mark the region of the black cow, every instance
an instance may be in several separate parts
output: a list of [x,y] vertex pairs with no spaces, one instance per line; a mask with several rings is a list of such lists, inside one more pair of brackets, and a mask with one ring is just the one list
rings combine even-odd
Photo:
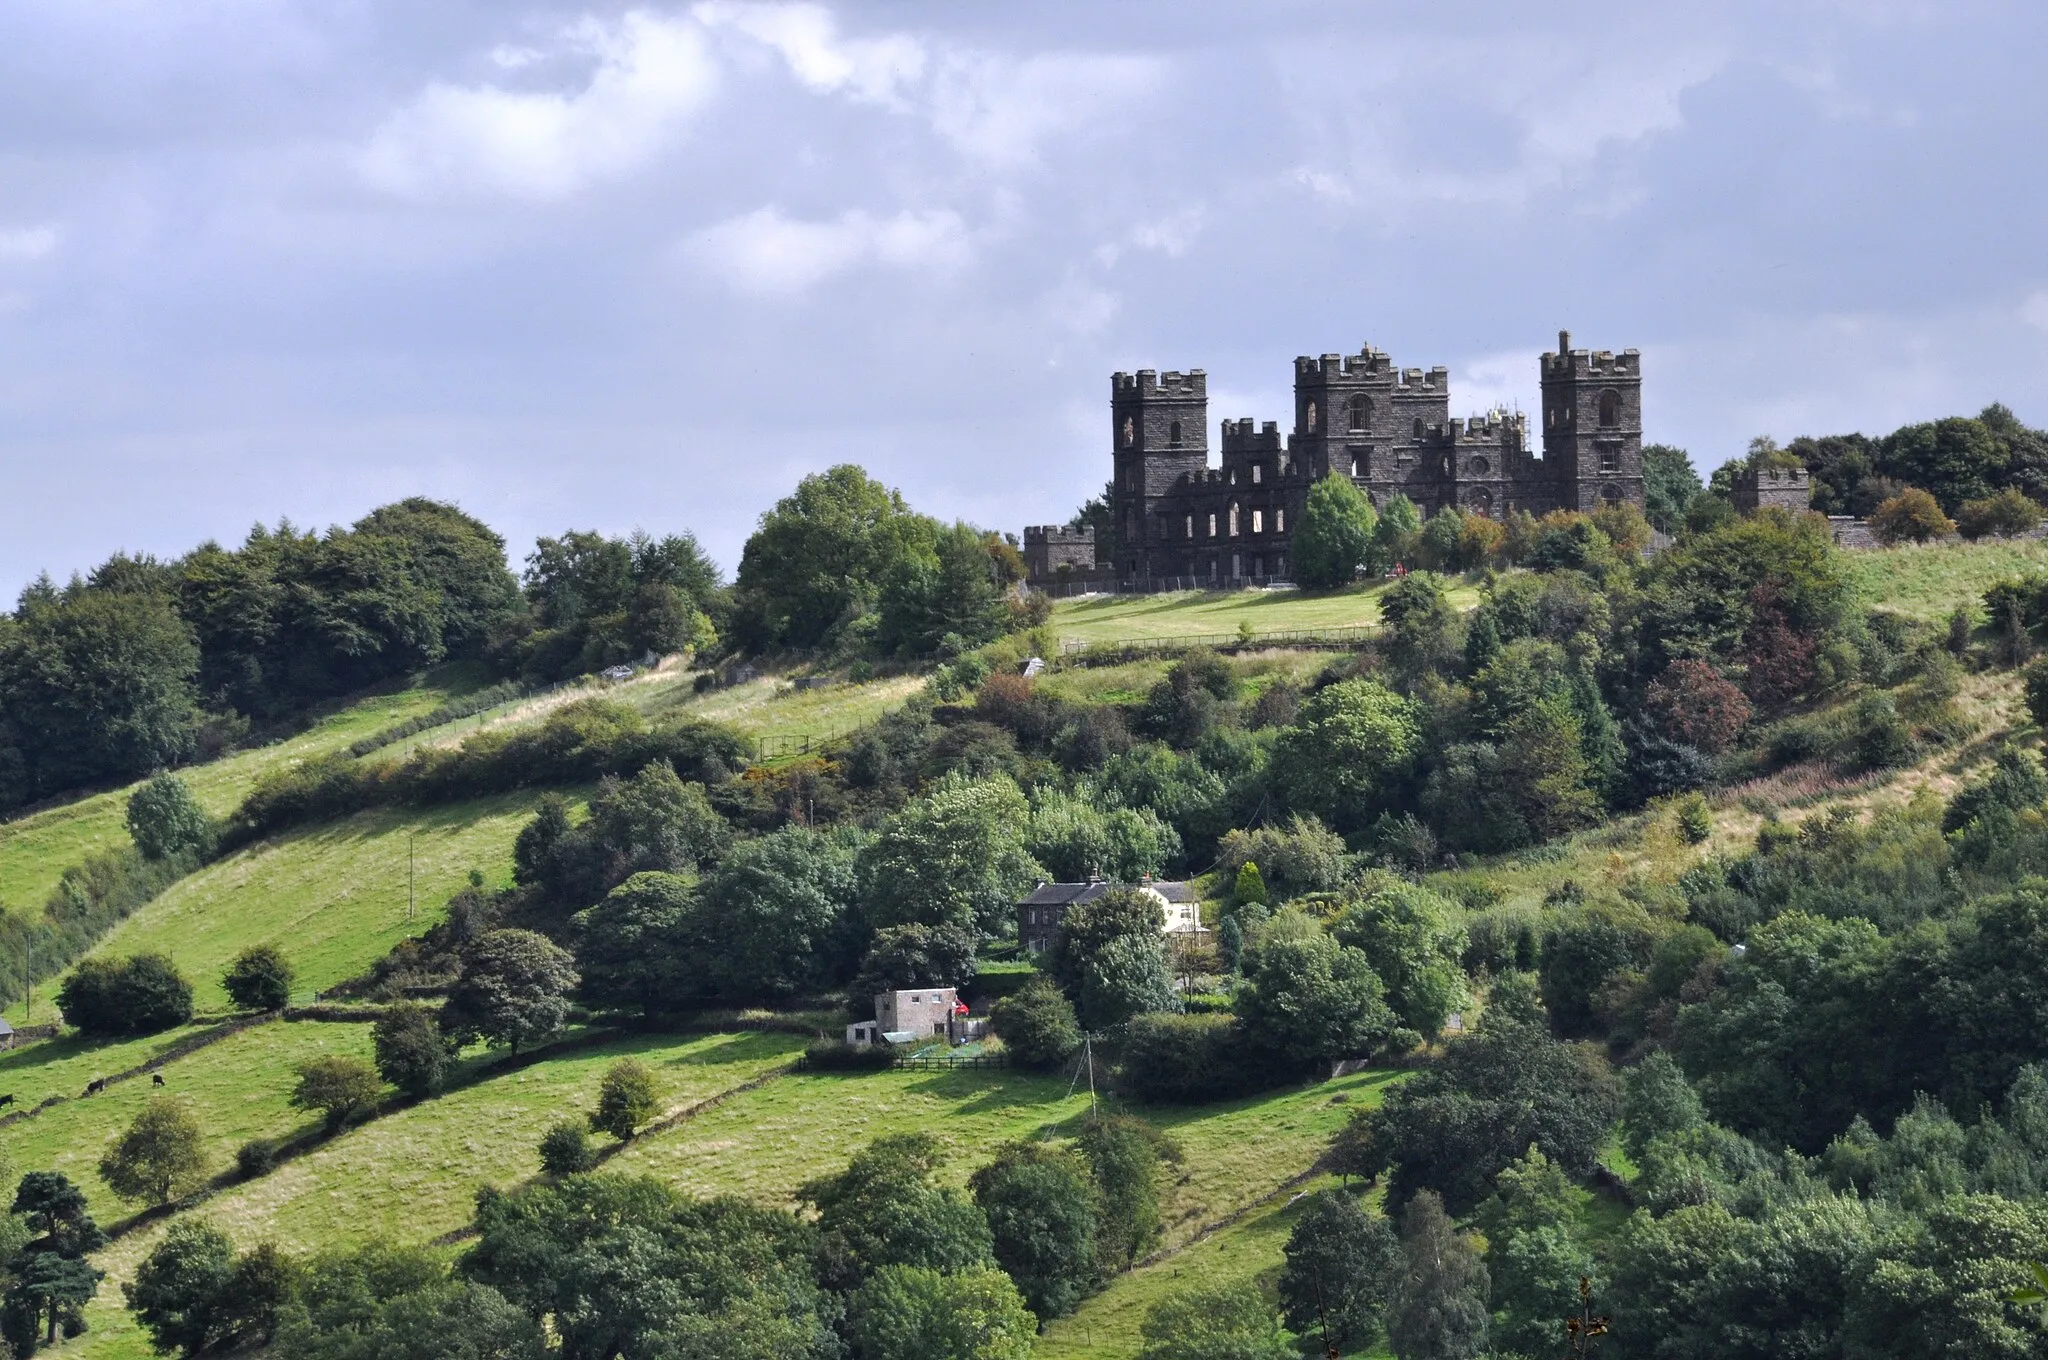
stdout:
[[4,1095],[0,1095],[0,1107],[10,1106],[14,1104],[16,1099],[12,1092]]
[[161,1073],[152,1073],[152,1083],[154,1087],[163,1087],[167,1084]]
[[83,1092],[84,1096],[90,1096],[102,1092],[107,1084],[107,1079],[103,1077],[90,1081]]

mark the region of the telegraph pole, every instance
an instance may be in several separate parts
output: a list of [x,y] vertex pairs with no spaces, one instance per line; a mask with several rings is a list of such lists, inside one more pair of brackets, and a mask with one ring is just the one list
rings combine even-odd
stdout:
[[414,919],[416,912],[416,861],[414,849],[414,833],[408,832],[408,922]]

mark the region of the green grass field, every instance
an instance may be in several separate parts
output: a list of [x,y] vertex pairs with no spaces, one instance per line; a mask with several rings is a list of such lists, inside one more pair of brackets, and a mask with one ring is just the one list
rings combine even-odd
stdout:
[[[218,978],[235,955],[251,944],[270,943],[282,949],[296,970],[295,993],[328,988],[360,973],[402,939],[420,933],[441,918],[447,900],[466,885],[471,869],[480,870],[492,888],[510,885],[512,843],[538,795],[521,793],[430,809],[379,809],[247,848],[180,881],[105,936],[91,953],[122,955],[154,950],[168,953],[195,986],[197,1005],[204,1011],[227,1007]],[[417,902],[417,913],[408,918],[409,872]],[[48,981],[39,987],[45,1007],[57,984]]]
[[2002,578],[2048,572],[2048,540],[1988,540],[1976,543],[1943,543],[1843,554],[1864,603],[1921,619],[1944,620],[1959,606],[1973,606],[1981,616],[1983,591]]
[[[1153,595],[1102,596],[1061,602],[1056,607],[1050,627],[1065,641],[1098,644],[1198,635],[1234,635],[1247,623],[1254,635],[1292,630],[1344,628],[1376,624],[1379,620],[1378,596],[1386,589],[1385,581],[1328,592],[1270,591],[1181,592]],[[1449,593],[1458,608],[1471,608],[1479,599],[1476,587],[1458,584]]]
[[[289,763],[335,752],[394,724],[425,714],[471,685],[467,672],[457,672],[459,679],[428,683],[401,692],[362,699],[294,737],[179,771],[200,802],[215,817],[231,812],[260,777]],[[0,903],[11,909],[39,911],[63,871],[94,853],[128,844],[125,817],[131,784],[0,824]]]

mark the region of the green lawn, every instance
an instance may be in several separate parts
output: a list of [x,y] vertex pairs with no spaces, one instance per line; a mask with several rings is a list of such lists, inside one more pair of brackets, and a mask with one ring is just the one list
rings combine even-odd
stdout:
[[[0,824],[0,905],[39,912],[63,871],[94,853],[127,845],[125,814],[131,786],[94,795]],[[467,686],[469,677],[463,672],[463,682],[430,683],[396,693],[362,699],[295,737],[179,771],[200,802],[216,817],[231,812],[261,776],[287,764],[339,750],[386,727],[428,713]]]
[[[0,1055],[0,1094],[14,1094],[18,1111],[32,1109],[50,1095],[79,1096],[88,1081],[134,1068],[213,1026],[192,1026],[148,1037],[122,1040],[100,1040],[73,1033],[52,1041],[34,1043]],[[0,1150],[4,1150],[23,1125],[0,1130]],[[38,1019],[49,1020],[48,1009],[38,1007]]]
[[1960,605],[1974,606],[1981,616],[1983,590],[2000,579],[2016,575],[2036,575],[2048,571],[2048,540],[1988,540],[1977,543],[1941,543],[1843,554],[1864,602],[1920,619],[1944,620]]
[[[111,931],[92,952],[122,955],[154,949],[169,954],[194,985],[201,1010],[227,1006],[218,978],[235,954],[253,943],[275,943],[295,966],[297,993],[329,987],[358,974],[398,942],[440,920],[447,899],[467,884],[471,869],[480,870],[491,887],[509,885],[512,843],[538,795],[521,793],[430,809],[393,808],[371,811],[243,850],[182,880]],[[408,920],[408,847],[416,883],[417,915]],[[46,1010],[57,984],[44,982],[39,1005]],[[22,1007],[16,1006],[8,1016],[18,1024]]]
[[784,677],[770,676],[699,695],[680,684],[666,695],[651,692],[645,699],[650,712],[661,716],[682,715],[722,724],[749,736],[810,733],[815,739],[842,734],[872,721],[900,705],[924,687],[925,677],[913,675],[879,679],[860,684],[843,683],[797,692]]
[[[1297,590],[1200,592],[1095,597],[1061,602],[1055,610],[1051,626],[1063,640],[1099,644],[1194,635],[1236,634],[1248,622],[1254,635],[1291,630],[1340,628],[1376,624],[1379,620],[1378,598],[1388,583],[1376,582],[1335,591],[1305,592]],[[1449,596],[1456,607],[1471,608],[1478,600],[1476,587],[1455,584]]]

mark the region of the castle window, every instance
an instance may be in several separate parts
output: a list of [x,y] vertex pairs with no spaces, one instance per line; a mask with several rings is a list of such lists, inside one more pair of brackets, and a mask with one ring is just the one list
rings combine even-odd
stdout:
[[1231,469],[1227,475],[1228,484],[1235,485],[1235,469]]
[[1182,429],[1181,424],[1178,420],[1171,422],[1169,430],[1169,446],[1175,448],[1182,447]]
[[1318,415],[1316,403],[1312,400],[1306,405],[1305,420],[1305,431],[1312,434],[1316,431]]
[[1415,418],[1412,424],[1412,432],[1415,439],[1420,440],[1424,434],[1424,421],[1420,418]]
[[1284,508],[1276,510],[1275,516],[1276,520],[1275,529],[1276,533],[1285,533],[1285,515]]
[[1253,484],[1260,484],[1262,480],[1262,465],[1258,464],[1253,464],[1251,469],[1252,473],[1252,480]]
[[1136,441],[1136,433],[1134,420],[1127,416],[1123,423],[1123,444],[1125,448],[1134,448]]
[[1261,510],[1254,509],[1251,514],[1251,530],[1254,535],[1263,533],[1263,514]]
[[1348,409],[1347,427],[1350,431],[1361,432],[1370,428],[1372,408],[1370,400],[1362,395],[1352,397]]
[[1613,473],[1618,471],[1619,459],[1619,447],[1610,443],[1600,445],[1599,452],[1600,469],[1602,473]]
[[1210,513],[1207,517],[1207,533],[1208,537],[1213,538],[1217,535],[1217,517],[1214,513]]
[[1235,537],[1240,534],[1240,521],[1239,506],[1234,503],[1228,508],[1228,528],[1230,536]]
[[1490,470],[1488,460],[1482,457],[1476,457],[1470,460],[1468,467],[1471,474],[1477,476],[1486,475]]
[[1598,417],[1601,428],[1616,428],[1620,422],[1620,399],[1617,393],[1610,391],[1602,394],[1599,400]]
[[1185,525],[1185,537],[1191,540],[1194,536],[1194,517],[1191,515],[1187,515]]

